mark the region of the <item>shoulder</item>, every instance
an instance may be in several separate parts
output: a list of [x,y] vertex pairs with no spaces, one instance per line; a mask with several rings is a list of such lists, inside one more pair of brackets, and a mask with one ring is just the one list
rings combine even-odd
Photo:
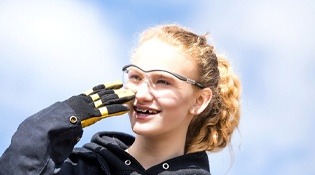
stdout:
[[104,132],[99,132],[95,134],[92,138],[90,143],[93,143],[99,146],[106,148],[113,147],[118,147],[122,149],[125,149],[129,147],[133,143],[135,139],[134,136],[131,135],[126,133],[120,132],[114,132],[102,131]]
[[154,174],[165,175],[177,175],[175,174],[182,175],[190,175],[194,174],[203,175],[210,175],[210,171],[208,157],[206,153],[207,152],[195,152],[197,153],[192,153],[181,155],[183,156],[176,157],[174,158],[161,163],[149,169],[150,173]]
[[106,158],[116,155],[124,154],[126,149],[134,142],[134,137],[128,134],[119,132],[98,132],[92,137],[91,142],[85,144],[81,147],[78,147],[74,148],[70,156],[69,157],[71,161],[76,161],[79,159],[85,159],[83,160],[92,159],[98,159],[101,157]]
[[[99,162],[96,155],[93,151],[88,150],[84,148],[75,148],[68,158],[66,159],[60,168],[58,174],[75,174],[79,175],[88,174],[94,175],[95,174],[99,174],[103,171],[104,171]],[[102,166],[106,166],[105,164]]]

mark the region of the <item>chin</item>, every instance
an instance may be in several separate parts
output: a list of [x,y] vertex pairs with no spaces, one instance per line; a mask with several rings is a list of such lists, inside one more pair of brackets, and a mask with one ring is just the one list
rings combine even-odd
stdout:
[[147,126],[149,125],[137,123],[133,123],[131,124],[132,130],[133,132],[138,135],[145,136],[151,136],[156,135],[156,131],[151,127]]

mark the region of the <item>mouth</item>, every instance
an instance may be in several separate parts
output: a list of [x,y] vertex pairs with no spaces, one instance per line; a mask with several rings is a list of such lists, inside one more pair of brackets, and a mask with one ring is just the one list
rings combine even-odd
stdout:
[[154,115],[159,113],[162,111],[151,109],[145,108],[134,106],[134,111],[138,114],[139,114]]

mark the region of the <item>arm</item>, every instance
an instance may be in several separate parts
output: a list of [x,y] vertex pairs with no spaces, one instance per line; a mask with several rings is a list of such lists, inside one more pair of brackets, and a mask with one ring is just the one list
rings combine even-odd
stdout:
[[21,174],[53,174],[54,170],[60,168],[65,159],[70,155],[74,146],[81,137],[83,132],[82,128],[90,125],[104,118],[111,116],[120,115],[127,112],[128,108],[122,104],[134,98],[134,94],[131,91],[119,90],[123,84],[117,84],[109,83],[97,86],[83,94],[74,96],[63,102],[58,102],[30,117],[21,123],[16,132],[13,136],[9,148],[5,151],[0,159],[0,174],[12,174],[16,175]]
[[77,114],[64,102],[59,102],[39,112],[22,122],[13,136],[10,145],[0,159],[0,168],[1,174],[7,174],[5,175],[14,174],[16,175],[21,174],[35,174],[33,175],[41,174],[43,170],[53,172],[55,166],[62,163],[70,154],[74,146],[82,135],[83,132],[80,123],[71,123],[69,120],[70,117]]

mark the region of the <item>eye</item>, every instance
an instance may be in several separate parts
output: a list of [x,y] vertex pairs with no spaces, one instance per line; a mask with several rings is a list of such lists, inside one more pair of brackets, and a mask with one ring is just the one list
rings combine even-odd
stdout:
[[162,79],[160,79],[156,81],[156,84],[169,85],[171,84],[167,81]]
[[129,74],[128,79],[131,81],[135,82],[139,82],[143,79],[137,74]]
[[128,81],[135,83],[137,83],[141,82],[142,78],[141,74],[139,72],[130,70],[126,72],[127,74]]
[[152,76],[152,79],[155,84],[160,85],[171,85],[172,79],[169,77],[165,75],[161,74],[159,74]]

